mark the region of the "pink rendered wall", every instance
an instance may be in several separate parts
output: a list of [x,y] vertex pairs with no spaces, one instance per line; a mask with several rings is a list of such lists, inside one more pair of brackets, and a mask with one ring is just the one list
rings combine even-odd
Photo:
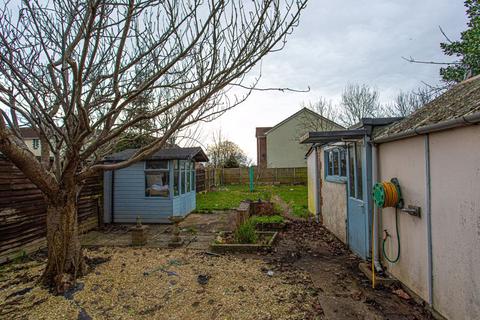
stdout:
[[[425,211],[425,175],[424,136],[419,136],[412,138],[381,144],[378,149],[379,159],[380,181],[388,181],[394,177],[398,178],[406,205],[415,205],[421,207],[421,211]],[[400,259],[395,265],[383,260],[384,265],[392,275],[401,281],[417,294],[424,299],[428,299],[427,276],[427,226],[425,217],[419,218],[400,212],[398,214],[401,251]],[[396,256],[397,244],[395,229],[395,208],[385,208],[380,211],[381,231],[386,229],[391,236],[386,244],[386,251],[391,260]],[[382,237],[382,231],[378,236]],[[379,245],[381,249],[381,239]]]
[[434,306],[440,313],[450,319],[479,319],[480,315],[480,127],[478,125],[431,134],[430,138],[432,217],[433,278]]

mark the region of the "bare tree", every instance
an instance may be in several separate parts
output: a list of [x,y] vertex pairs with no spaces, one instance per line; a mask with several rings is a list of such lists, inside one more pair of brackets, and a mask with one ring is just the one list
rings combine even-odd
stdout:
[[346,126],[350,126],[358,122],[365,117],[377,117],[382,115],[383,113],[382,107],[379,102],[379,93],[376,89],[372,88],[367,85],[350,84],[345,87],[341,97],[340,110],[338,117],[341,122]]
[[[320,119],[312,117],[305,117],[304,125],[309,131],[313,131],[332,130],[332,127],[335,127],[335,123],[338,119],[337,111],[333,104],[331,100],[327,100],[325,97],[321,97],[314,102],[310,101],[306,102],[302,102],[301,107],[306,108],[316,113],[325,119]],[[325,121],[326,118],[329,121]]]
[[387,106],[388,113],[393,116],[399,116],[404,117],[409,115],[417,110],[432,100],[436,97],[436,92],[425,86],[409,92],[400,91],[396,97],[392,105]]
[[[149,156],[166,144],[173,135],[199,121],[210,121],[243,101],[254,88],[258,80],[246,83],[245,77],[266,54],[283,48],[287,37],[298,23],[301,11],[306,7],[306,0],[262,0],[245,2],[240,0],[203,1],[197,0],[90,0],[86,1],[58,0],[46,2],[34,0],[23,2],[18,9],[14,3],[5,2],[0,9],[0,102],[3,108],[0,120],[0,150],[44,193],[47,204],[47,228],[48,260],[43,279],[61,293],[85,270],[78,236],[77,217],[77,198],[85,179],[102,171],[124,168]],[[102,158],[113,149],[122,133],[151,119],[158,125],[158,138],[139,149],[130,159],[117,163],[101,163]],[[37,160],[24,143],[12,119],[19,114],[44,140],[53,158],[51,167]],[[242,94],[226,96],[233,87]],[[134,103],[139,101],[146,107],[137,110]]]

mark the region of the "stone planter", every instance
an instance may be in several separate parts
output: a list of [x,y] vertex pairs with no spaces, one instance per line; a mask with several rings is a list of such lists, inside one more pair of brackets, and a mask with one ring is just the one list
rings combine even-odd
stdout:
[[274,208],[273,203],[269,201],[265,201],[259,200],[257,201],[252,201],[248,204],[250,204],[249,212],[252,217],[254,215],[263,216],[275,215]]
[[[278,233],[273,231],[256,231],[257,236],[263,240],[262,243],[250,244],[228,243],[212,243],[210,247],[212,252],[221,253],[254,253],[264,251],[270,251],[277,239]],[[223,234],[233,234],[230,232],[223,232]]]
[[131,228],[132,242],[131,241],[132,246],[144,246],[147,242],[147,228],[149,227],[142,225],[137,225]]

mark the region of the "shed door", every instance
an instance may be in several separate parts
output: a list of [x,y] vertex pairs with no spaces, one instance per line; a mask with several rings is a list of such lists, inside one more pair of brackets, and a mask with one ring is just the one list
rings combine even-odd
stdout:
[[348,143],[348,185],[347,189],[348,203],[347,217],[348,223],[348,243],[350,248],[361,257],[365,259],[368,253],[368,237],[367,233],[368,221],[366,212],[366,208],[364,200],[364,182],[365,178],[364,175],[366,171],[364,167],[364,146],[363,142],[359,141],[360,142]]

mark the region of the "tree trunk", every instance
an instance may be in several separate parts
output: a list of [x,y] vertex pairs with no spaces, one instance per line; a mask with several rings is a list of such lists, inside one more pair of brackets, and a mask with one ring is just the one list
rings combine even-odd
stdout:
[[64,292],[74,285],[77,277],[82,275],[85,270],[85,266],[78,234],[77,207],[76,192],[75,191],[62,195],[58,201],[47,201],[47,235],[48,257],[47,266],[44,272],[43,279],[45,284],[54,288],[59,294]]

